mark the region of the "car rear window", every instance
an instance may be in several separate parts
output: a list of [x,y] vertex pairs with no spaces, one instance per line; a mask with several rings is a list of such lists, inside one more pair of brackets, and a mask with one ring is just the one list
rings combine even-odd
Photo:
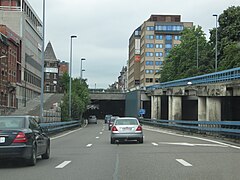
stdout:
[[117,121],[116,119],[115,125],[138,125],[138,121],[134,119],[118,119]]
[[0,117],[0,129],[15,129],[24,128],[24,117]]

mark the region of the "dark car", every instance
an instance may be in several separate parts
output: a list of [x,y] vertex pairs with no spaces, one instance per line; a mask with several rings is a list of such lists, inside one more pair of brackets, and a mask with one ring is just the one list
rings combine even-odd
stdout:
[[39,155],[44,159],[49,159],[50,153],[50,138],[44,133],[42,129],[33,116],[0,116],[0,159],[24,159],[27,164],[32,166],[36,164],[36,160]]
[[110,120],[112,116],[113,115],[105,115],[105,123],[108,123]]
[[111,130],[113,124],[116,119],[120,117],[118,116],[111,116],[111,117],[108,123],[108,129]]

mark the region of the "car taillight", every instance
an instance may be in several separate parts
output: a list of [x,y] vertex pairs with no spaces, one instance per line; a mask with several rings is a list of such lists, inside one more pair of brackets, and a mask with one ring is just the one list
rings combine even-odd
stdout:
[[140,126],[138,126],[136,130],[137,131],[142,131],[142,127]]
[[27,138],[25,134],[26,133],[20,132],[19,132],[15,138],[13,142],[14,143],[26,143],[28,139]]
[[113,125],[112,130],[113,131],[118,131],[118,130],[115,125],[114,127]]

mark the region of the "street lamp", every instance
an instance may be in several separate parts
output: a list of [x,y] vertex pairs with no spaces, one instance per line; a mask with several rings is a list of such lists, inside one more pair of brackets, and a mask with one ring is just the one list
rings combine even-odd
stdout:
[[82,61],[83,61],[87,60],[85,58],[81,58],[81,65],[80,78],[82,81],[82,72],[86,70],[84,70],[82,68]]
[[[85,71],[87,70],[83,69],[82,68],[81,73]],[[81,74],[82,78],[81,76],[81,81],[83,79],[83,75]]]
[[216,14],[214,14],[212,15],[216,17],[216,37],[215,50],[215,72],[217,72],[217,52],[218,54],[217,45],[218,38],[217,35],[217,21],[218,15]]
[[43,0],[43,21],[42,36],[43,40],[42,41],[42,46],[41,51],[42,49],[41,64],[41,89],[40,104],[40,120],[38,121],[43,122],[43,104],[44,88],[44,60],[45,52],[44,54],[45,38],[45,0]]
[[199,66],[199,40],[197,35],[197,70]]
[[70,66],[69,73],[70,71],[70,75],[69,79],[70,77],[69,90],[69,117],[71,120],[71,91],[72,77],[72,40],[73,38],[77,38],[77,36],[76,35],[72,35],[70,39]]

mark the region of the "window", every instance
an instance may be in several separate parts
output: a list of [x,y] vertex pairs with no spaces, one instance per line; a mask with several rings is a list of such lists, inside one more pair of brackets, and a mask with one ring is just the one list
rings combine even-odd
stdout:
[[50,86],[48,85],[46,85],[46,92],[50,92]]
[[146,35],[146,39],[154,39],[154,35]]
[[146,52],[146,56],[147,56],[150,57],[148,56],[152,57],[153,56],[153,52]]
[[55,84],[53,87],[53,91],[56,92],[57,88]]
[[152,66],[153,65],[153,61],[146,61],[146,65],[148,66]]
[[177,40],[181,40],[181,36],[177,35],[179,36],[175,36],[174,39]]
[[153,74],[155,72],[151,69],[146,69],[145,72],[147,74]]
[[161,35],[156,35],[156,39],[158,40],[162,40],[163,38],[163,36]]
[[155,70],[155,73],[159,73],[161,71],[159,70]]
[[155,47],[158,48],[163,48],[163,44],[155,44]]
[[165,48],[170,49],[172,48],[172,44],[165,44]]
[[147,26],[147,31],[153,31],[154,30],[154,26]]
[[153,82],[153,78],[146,78],[146,83],[152,83]]
[[46,79],[50,79],[50,73],[46,73]]
[[152,43],[147,43],[146,46],[148,48],[153,48],[154,46],[154,44]]
[[163,55],[163,53],[161,52],[155,52],[155,56],[158,57],[162,57]]
[[166,40],[172,40],[172,35],[166,35]]
[[163,63],[163,61],[155,61],[155,65],[158,66],[162,65]]
[[54,79],[57,79],[57,74],[54,74]]

